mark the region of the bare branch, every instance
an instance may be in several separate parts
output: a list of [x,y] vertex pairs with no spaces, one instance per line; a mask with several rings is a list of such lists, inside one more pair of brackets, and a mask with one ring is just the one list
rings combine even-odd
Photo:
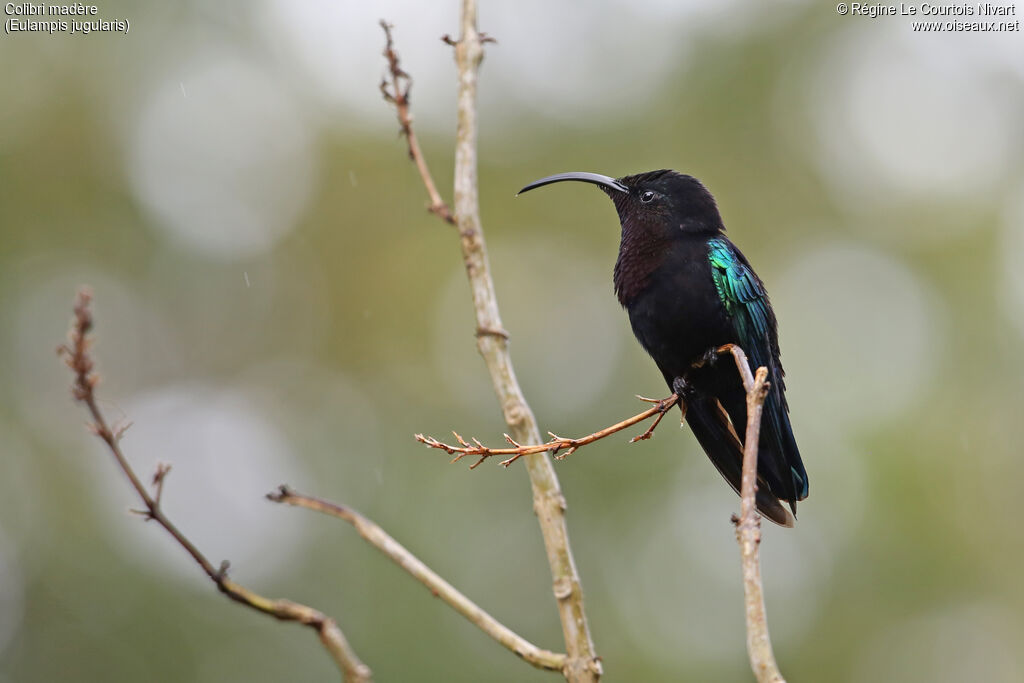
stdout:
[[738,542],[740,546],[745,598],[747,633],[747,646],[751,667],[759,683],[785,683],[775,659],[768,630],[759,559],[759,548],[761,537],[761,526],[755,503],[759,436],[763,405],[770,385],[767,381],[767,368],[761,366],[753,376],[745,354],[739,346],[729,344],[717,350],[732,353],[747,393],[747,418],[741,480],[741,515],[734,520]]
[[[467,456],[479,457],[469,468],[474,469],[488,458],[496,456],[511,456],[499,463],[506,468],[521,457],[550,451],[558,459],[564,459],[583,446],[593,443],[652,417],[657,417],[647,430],[631,439],[630,443],[649,439],[667,411],[678,403],[684,406],[676,394],[672,394],[669,398],[654,401],[655,405],[649,409],[615,424],[583,437],[573,439],[560,437],[549,431],[550,440],[541,444],[523,446],[506,433],[505,438],[513,448],[492,448],[484,446],[474,438],[473,445],[466,443],[458,433],[453,433],[460,446],[454,446],[441,442],[434,438],[420,434],[415,435],[416,440],[430,447],[442,450],[455,456],[451,462],[456,462]],[[652,399],[641,399],[650,402]]]
[[537,668],[562,672],[566,663],[566,655],[539,648],[504,626],[427,566],[375,523],[349,507],[298,493],[282,485],[277,491],[266,495],[270,500],[316,511],[341,519],[353,525],[362,538],[382,552],[407,572],[422,583],[434,594],[493,639]]
[[[476,104],[478,71],[483,55],[483,46],[477,28],[477,0],[462,0],[461,33],[455,49],[458,79],[454,193],[455,216],[465,265],[472,292],[477,329],[504,330],[499,311],[479,214],[477,171],[477,109]],[[567,504],[550,459],[543,452],[525,457],[533,491],[534,507],[543,535],[568,657],[564,676],[571,682],[596,683],[603,669],[594,647],[585,611],[582,588],[571,550],[565,518]],[[488,368],[511,436],[520,443],[540,443],[541,439],[536,420],[517,381],[508,348],[508,339],[500,335],[487,334],[477,336],[478,348]]]
[[[459,231],[464,263],[470,283],[476,317],[477,346],[486,363],[512,439],[521,443],[541,443],[540,433],[534,416],[516,379],[508,349],[508,336],[501,321],[480,222],[477,189],[477,138],[476,97],[478,69],[483,56],[483,43],[494,40],[477,31],[476,0],[462,0],[461,31],[458,41],[446,37],[445,42],[454,46],[458,76],[454,219]],[[550,460],[542,452],[526,456],[526,466],[533,490],[534,506],[543,535],[568,656],[564,674],[569,681],[595,683],[603,672],[595,651],[584,608],[582,590],[570,547],[565,519],[566,502]],[[433,203],[432,182],[420,162],[423,154],[409,146]],[[403,112],[395,103],[404,127]],[[408,97],[404,103],[408,115]]]
[[413,119],[410,110],[410,95],[412,80],[408,73],[401,69],[398,54],[394,49],[391,31],[392,25],[381,19],[380,24],[385,33],[386,43],[383,53],[388,62],[388,73],[390,80],[386,77],[381,80],[380,89],[385,101],[394,104],[401,129],[401,134],[407,138],[409,157],[415,162],[430,199],[428,210],[452,225],[456,223],[449,207],[440,196],[432,177],[412,126]]
[[139,513],[161,525],[195,561],[222,593],[239,603],[283,621],[294,621],[313,628],[341,671],[347,683],[371,683],[372,675],[370,668],[360,661],[335,621],[314,608],[287,600],[266,598],[230,580],[227,575],[228,563],[224,562],[216,568],[163,513],[160,503],[169,466],[159,465],[152,479],[154,490],[152,496],[128,462],[119,445],[119,438],[124,429],[112,430],[99,409],[95,395],[95,388],[99,382],[89,350],[91,343],[88,334],[94,325],[90,307],[91,293],[83,289],[78,294],[68,344],[58,347],[58,352],[75,374],[72,389],[73,397],[86,405],[93,419],[90,429],[105,443],[145,506]]

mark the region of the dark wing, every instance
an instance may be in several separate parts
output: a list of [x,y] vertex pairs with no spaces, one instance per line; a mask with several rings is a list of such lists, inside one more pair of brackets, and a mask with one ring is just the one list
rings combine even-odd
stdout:
[[[765,403],[761,444],[762,456],[781,458],[792,474],[792,483],[784,482],[779,496],[792,501],[804,499],[808,492],[808,481],[792,431],[788,417],[788,406],[785,399],[784,373],[780,360],[776,319],[763,284],[740,251],[722,236],[709,241],[709,258],[714,284],[734,327],[740,345],[748,356],[753,369],[766,366],[771,387]],[[772,452],[765,453],[766,448]]]

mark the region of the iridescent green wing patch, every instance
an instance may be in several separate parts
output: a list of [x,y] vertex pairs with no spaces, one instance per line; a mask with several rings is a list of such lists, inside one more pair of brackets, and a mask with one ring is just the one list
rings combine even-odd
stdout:
[[727,240],[716,238],[709,241],[709,258],[713,281],[726,310],[731,317],[741,345],[750,357],[754,367],[765,366],[772,370],[774,365],[771,358],[771,314],[766,294],[760,281],[737,253],[734,247]]

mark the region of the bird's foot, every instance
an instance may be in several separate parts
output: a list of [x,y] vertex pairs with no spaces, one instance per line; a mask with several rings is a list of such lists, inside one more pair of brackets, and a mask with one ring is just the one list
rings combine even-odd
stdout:
[[721,354],[734,354],[734,349],[738,349],[735,344],[729,343],[724,345],[710,348],[697,360],[690,366],[695,369],[706,367],[713,367],[719,361]]
[[705,352],[702,357],[700,362],[701,366],[712,367],[719,361],[720,348],[714,347]]
[[692,392],[692,387],[685,377],[676,377],[672,382],[671,386],[673,393],[681,398]]

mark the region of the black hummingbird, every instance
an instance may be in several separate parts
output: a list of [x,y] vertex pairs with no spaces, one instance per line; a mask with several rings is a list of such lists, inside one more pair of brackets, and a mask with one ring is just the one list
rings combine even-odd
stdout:
[[[560,181],[581,181],[597,185],[613,200],[621,222],[621,242],[614,270],[614,289],[619,301],[627,311],[634,335],[658,366],[671,390],[685,401],[685,419],[713,464],[738,493],[740,488],[743,441],[747,416],[745,391],[734,363],[716,362],[715,349],[726,344],[737,344],[746,352],[754,368],[767,367],[770,389],[765,401],[759,443],[757,507],[762,514],[782,526],[793,526],[797,501],[808,497],[808,480],[790,424],[778,340],[776,318],[763,284],[743,254],[725,235],[725,228],[713,196],[697,178],[670,170],[659,170],[615,179],[600,174],[577,172],[552,175],[528,184],[519,193]],[[787,502],[794,514],[785,509],[781,501]]]

